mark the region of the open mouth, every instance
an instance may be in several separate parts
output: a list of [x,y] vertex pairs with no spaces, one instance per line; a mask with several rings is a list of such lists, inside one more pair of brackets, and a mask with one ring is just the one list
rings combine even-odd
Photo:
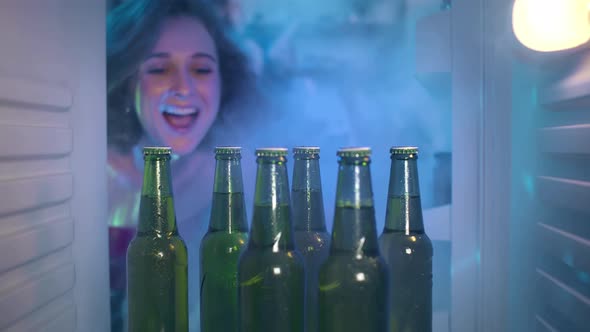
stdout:
[[160,111],[168,125],[174,129],[180,131],[184,131],[190,129],[195,123],[197,119],[199,114],[199,109],[192,107],[178,107],[170,105],[163,105],[160,109]]

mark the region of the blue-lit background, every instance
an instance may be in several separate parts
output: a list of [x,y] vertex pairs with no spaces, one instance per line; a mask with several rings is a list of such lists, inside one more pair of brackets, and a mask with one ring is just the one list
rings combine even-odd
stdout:
[[[327,223],[331,229],[336,183],[336,149],[347,146],[370,146],[373,150],[372,171],[378,229],[383,228],[390,162],[389,147],[396,145],[411,145],[420,147],[419,171],[422,194],[422,207],[426,209],[450,203],[451,110],[449,85],[430,85],[417,74],[415,65],[416,25],[420,18],[448,9],[449,1],[433,0],[327,0],[323,1],[301,0],[292,2],[264,0],[207,0],[212,8],[229,17],[226,31],[243,50],[252,63],[260,82],[260,89],[272,108],[262,115],[262,119],[249,119],[260,124],[245,134],[239,142],[227,141],[223,143],[243,146],[246,154],[252,154],[257,146],[281,146],[291,148],[298,145],[320,146],[322,174]],[[245,157],[244,172],[253,176],[256,167]],[[111,9],[123,1],[110,1]],[[253,194],[253,188],[246,188],[246,196]]]
[[[253,158],[255,148],[273,146],[292,148],[303,145],[321,147],[320,160],[327,230],[332,229],[338,168],[336,154],[337,148],[351,146],[369,146],[373,151],[371,168],[378,233],[383,229],[391,161],[389,157],[389,147],[407,145],[419,147],[419,174],[423,210],[444,206],[448,207],[437,214],[445,220],[427,220],[446,235],[434,234],[434,262],[433,311],[448,313],[450,306],[450,276],[449,205],[451,198],[451,102],[450,79],[441,84],[422,76],[416,65],[416,27],[421,18],[449,10],[449,1],[433,0],[308,0],[288,1],[266,0],[205,0],[225,21],[226,32],[247,56],[257,78],[258,87],[267,105],[263,112],[252,113],[247,119],[251,124],[235,142],[234,135],[217,132],[213,134],[223,144],[242,146],[246,208],[251,219],[256,165]],[[177,209],[186,209],[182,202],[209,201],[210,195],[175,200]],[[289,176],[292,180],[293,159],[290,153],[288,165]],[[434,52],[425,56],[433,59],[448,56]],[[449,324],[445,317],[440,324],[436,318],[434,324],[444,326]],[[230,128],[245,128],[239,123],[230,124]],[[205,230],[207,220],[202,219],[203,226],[194,226]]]
[[383,226],[390,163],[389,148],[394,145],[414,145],[420,147],[420,177],[422,189],[423,209],[449,202],[449,190],[434,191],[436,181],[439,187],[450,187],[450,171],[448,154],[451,148],[450,109],[450,95],[448,91],[426,90],[415,75],[414,54],[416,21],[422,16],[441,10],[441,2],[437,0],[409,1],[402,0],[386,1],[317,1],[303,0],[294,2],[245,0],[241,2],[246,33],[273,56],[265,65],[275,67],[262,89],[275,101],[271,127],[262,128],[241,144],[252,149],[258,146],[277,145],[291,147],[298,145],[316,145],[321,147],[321,164],[327,222],[331,227],[336,183],[336,149],[343,146],[369,146],[373,148],[372,174],[379,229]]

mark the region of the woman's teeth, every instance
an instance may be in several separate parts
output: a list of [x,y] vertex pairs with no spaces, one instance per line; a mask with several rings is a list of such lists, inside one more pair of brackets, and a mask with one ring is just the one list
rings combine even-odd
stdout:
[[178,107],[170,105],[165,105],[160,108],[161,113],[166,113],[179,116],[183,116],[196,114],[198,112],[196,108],[188,107]]
[[196,108],[190,107],[178,107],[170,105],[164,105],[159,109],[164,118],[167,123],[173,128],[177,130],[187,130],[192,127],[196,120],[199,112]]

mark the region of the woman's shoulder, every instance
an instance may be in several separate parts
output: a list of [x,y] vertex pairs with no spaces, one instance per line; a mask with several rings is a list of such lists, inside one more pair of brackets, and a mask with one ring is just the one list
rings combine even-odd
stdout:
[[141,186],[142,176],[134,161],[132,153],[123,153],[115,149],[109,148],[107,152],[107,170],[109,183],[116,184],[121,187],[138,188]]
[[110,148],[107,152],[107,184],[108,196],[109,224],[118,226],[127,225],[134,225],[137,220],[139,197],[141,187],[142,175],[135,165],[131,154],[125,154]]

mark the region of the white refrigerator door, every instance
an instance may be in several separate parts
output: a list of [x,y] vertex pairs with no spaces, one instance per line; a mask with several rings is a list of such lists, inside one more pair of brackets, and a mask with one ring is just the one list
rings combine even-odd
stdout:
[[0,4],[0,331],[109,331],[108,260],[106,210],[106,133],[105,26],[106,4],[100,0],[3,0]]

